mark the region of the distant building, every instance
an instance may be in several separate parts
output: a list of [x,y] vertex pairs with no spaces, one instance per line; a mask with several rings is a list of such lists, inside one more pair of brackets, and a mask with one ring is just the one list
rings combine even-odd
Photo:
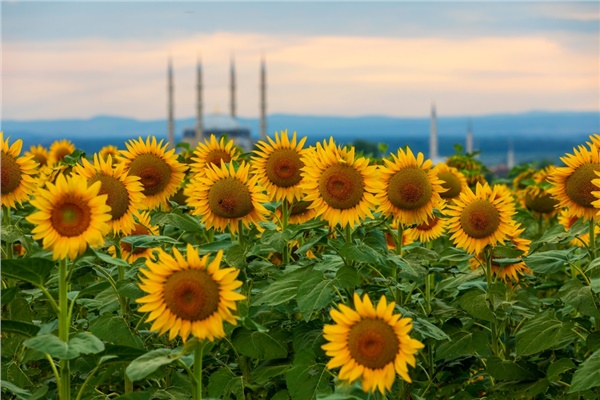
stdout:
[[[234,140],[235,144],[248,151],[252,149],[253,143],[249,128],[242,126],[236,118],[227,115],[219,114],[208,114],[203,117],[203,137],[208,138],[213,134],[218,138],[225,135],[230,139]],[[196,134],[196,130],[193,128],[184,129],[183,136],[183,141],[188,143],[194,147],[199,143]]]

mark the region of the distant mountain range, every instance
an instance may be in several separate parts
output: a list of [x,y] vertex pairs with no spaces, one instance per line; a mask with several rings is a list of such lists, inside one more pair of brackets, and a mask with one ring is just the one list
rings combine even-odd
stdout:
[[[527,113],[453,117],[441,116],[437,118],[440,154],[445,155],[453,153],[453,144],[463,144],[470,123],[473,134],[475,148],[482,150],[482,155],[496,163],[501,162],[509,146],[513,147],[518,162],[541,158],[557,160],[558,156],[571,151],[573,146],[583,143],[591,133],[600,133],[600,112],[554,112],[532,111]],[[346,117],[280,114],[268,115],[268,133],[286,129],[308,137],[308,143],[312,144],[332,136],[340,143],[349,143],[358,139],[378,143],[386,143],[392,151],[401,146],[409,145],[413,150],[428,153],[428,141],[430,126],[430,117],[412,118],[381,116]],[[131,118],[108,116],[98,116],[86,119],[33,120],[29,121],[13,120],[2,121],[2,129],[6,136],[23,139],[26,150],[33,143],[48,146],[55,140],[65,138],[71,140],[80,148],[93,153],[106,144],[114,144],[121,148],[128,139],[152,135],[158,138],[166,138],[167,124],[166,119],[152,120],[139,120]],[[184,129],[195,126],[195,118],[177,119],[175,125],[176,139],[181,138]],[[238,118],[241,124],[250,128],[253,136],[258,139],[259,118]]]

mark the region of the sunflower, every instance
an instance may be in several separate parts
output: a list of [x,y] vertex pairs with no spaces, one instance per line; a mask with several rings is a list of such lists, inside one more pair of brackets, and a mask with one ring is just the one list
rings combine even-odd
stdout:
[[220,167],[212,165],[206,169],[206,177],[195,176],[189,184],[193,186],[188,192],[189,196],[188,205],[192,207],[191,214],[200,216],[207,229],[214,228],[223,232],[228,226],[231,233],[237,233],[240,221],[248,228],[252,225],[264,220],[268,212],[262,204],[268,201],[267,196],[263,193],[263,189],[257,182],[259,177],[250,175],[249,170],[251,166],[243,161],[236,170],[233,163],[226,164],[222,163]]
[[329,369],[340,367],[339,378],[351,383],[361,378],[362,390],[366,392],[378,390],[383,394],[392,387],[396,374],[400,375],[406,382],[411,382],[407,365],[416,366],[416,360],[414,355],[425,346],[416,339],[411,338],[409,334],[412,329],[411,318],[401,318],[401,314],[394,314],[395,302],[388,303],[383,295],[375,308],[367,294],[361,299],[355,292],[354,297],[355,311],[340,303],[339,310],[331,309],[330,314],[335,324],[323,326],[324,338],[329,342],[322,346],[328,356],[333,358],[326,364]]
[[53,259],[64,259],[67,255],[72,259],[85,252],[88,245],[93,246],[101,245],[104,241],[104,236],[111,230],[108,222],[111,218],[110,208],[106,203],[107,195],[99,195],[101,183],[97,182],[88,187],[85,177],[75,175],[66,178],[61,173],[56,180],[56,184],[47,183],[45,189],[39,188],[36,193],[36,197],[30,203],[39,210],[25,218],[35,226],[32,232],[34,239],[43,239],[43,248],[53,252]]
[[[559,211],[558,218],[558,223],[564,227],[565,231],[570,230],[573,225],[580,219],[577,215],[571,212],[569,208],[565,208]],[[589,245],[589,232],[588,231],[579,235],[568,243],[572,245],[580,247],[585,247]],[[596,225],[595,224],[594,231],[596,235],[600,234],[600,226]]]
[[139,176],[144,189],[143,192],[146,197],[144,204],[146,209],[153,209],[165,204],[168,198],[177,192],[184,178],[187,166],[178,162],[174,149],[166,151],[167,145],[162,146],[163,140],[157,143],[157,138],[149,136],[145,143],[141,137],[137,140],[131,140],[126,144],[127,150],[122,150],[120,158],[125,167],[128,175]]
[[127,235],[134,229],[135,223],[133,215],[137,210],[143,208],[143,201],[145,197],[142,192],[143,188],[139,181],[139,177],[124,174],[124,165],[120,163],[113,166],[112,156],[105,160],[95,153],[93,164],[84,158],[81,164],[77,165],[74,172],[85,177],[90,185],[98,181],[102,182],[99,194],[107,194],[107,203],[111,208],[111,219],[109,223],[113,232],[117,234],[121,233]]
[[595,149],[600,149],[600,135],[596,133],[589,136],[589,140],[590,138],[591,142],[586,142],[586,144],[591,148],[589,149],[597,148]]
[[31,156],[27,156],[19,157],[22,147],[22,140],[16,140],[11,146],[9,143],[9,138],[4,139],[4,134],[0,131],[1,170],[1,198],[3,207],[14,208],[19,204],[29,199],[29,194],[33,193],[36,187],[34,177],[37,172],[37,164]]
[[147,269],[141,269],[140,282],[140,289],[149,294],[135,301],[143,304],[137,311],[150,313],[147,322],[153,322],[150,330],[158,330],[161,335],[169,331],[169,340],[174,339],[178,334],[185,343],[190,334],[201,340],[208,338],[211,342],[216,338],[224,337],[223,320],[236,325],[236,317],[231,313],[237,309],[236,302],[246,297],[234,291],[242,285],[236,278],[240,270],[233,268],[220,269],[223,252],[219,251],[214,259],[209,262],[208,255],[201,258],[191,244],[187,244],[187,260],[176,248],[172,248],[174,257],[160,249],[157,262],[146,261]]
[[426,222],[422,223],[410,228],[405,231],[404,235],[409,237],[413,241],[418,241],[422,243],[426,243],[434,240],[442,236],[446,230],[447,224],[447,219],[433,216]]
[[41,168],[47,165],[49,158],[49,154],[48,150],[44,147],[40,145],[34,145],[30,147],[29,151],[25,153],[26,156],[30,156],[38,163],[38,167]]
[[513,199],[506,194],[501,194],[496,186],[493,190],[487,183],[483,185],[478,183],[475,192],[469,189],[464,192],[453,203],[448,205],[445,214],[449,216],[448,229],[452,234],[451,238],[456,246],[474,254],[480,253],[486,245],[495,245],[500,242],[504,242],[508,235],[513,231],[514,223],[512,216],[515,212]]
[[304,154],[302,160],[305,165],[302,174],[303,178],[301,187],[305,194],[304,200],[312,202],[308,207],[315,210],[317,215],[328,221],[331,228],[339,224],[343,227],[359,223],[367,217],[373,218],[372,211],[376,208],[377,200],[374,195],[375,191],[383,187],[378,178],[377,166],[369,166],[369,160],[363,157],[355,158],[355,152],[354,148],[347,149],[336,146],[332,137],[329,142],[317,143],[316,148]]
[[[138,235],[159,235],[159,231],[158,226],[152,225],[150,215],[148,211],[143,211],[134,213],[134,217],[138,220],[134,224],[133,230],[127,235],[123,237]],[[136,260],[143,257],[147,259],[152,259],[155,248],[143,248],[141,247],[133,249],[130,244],[119,240],[119,244],[121,252],[121,258],[127,261],[131,264]],[[110,246],[108,252],[114,257],[118,256],[115,246]]]
[[442,182],[441,187],[448,190],[439,193],[441,198],[449,202],[459,197],[460,193],[464,191],[468,186],[466,178],[459,170],[444,163],[440,163],[435,166],[436,170],[437,176]]
[[119,150],[116,146],[112,145],[107,145],[103,147],[99,150],[99,155],[101,158],[106,160],[110,155],[115,162],[116,162],[119,155]]
[[519,201],[523,207],[539,215],[542,215],[546,217],[552,217],[559,211],[558,207],[558,201],[552,197],[545,186],[549,184],[547,180],[553,169],[552,165],[534,173],[531,178],[536,183],[533,185],[529,185],[519,192]]
[[[491,256],[491,263],[492,273],[496,275],[504,281],[512,280],[518,282],[521,276],[525,274],[533,274],[533,271],[528,268],[522,258],[522,256],[519,256],[520,261],[510,264],[501,263],[503,257],[498,257],[494,255],[494,251],[492,249]],[[531,240],[519,237],[523,233],[525,229],[521,229],[515,225],[512,232],[507,239],[513,245],[515,249],[522,251],[526,256],[530,249]],[[482,252],[477,255],[469,259],[471,269],[476,269],[481,265],[485,265],[485,256]]]
[[215,135],[211,134],[210,138],[204,140],[204,143],[199,143],[193,153],[192,162],[190,165],[190,169],[193,175],[205,176],[206,169],[211,165],[218,167],[220,167],[221,162],[228,163],[238,159],[240,155],[238,148],[234,146],[234,140],[229,140],[225,141],[225,137],[221,137],[218,143]]
[[441,186],[443,181],[437,177],[436,172],[430,159],[425,160],[423,153],[418,153],[417,158],[408,147],[406,151],[399,149],[397,155],[392,154],[392,160],[384,159],[386,165],[380,168],[380,175],[383,186],[376,191],[376,198],[379,204],[379,209],[385,216],[389,216],[405,225],[425,223],[433,216],[433,210],[441,201],[440,193],[446,190]]
[[290,203],[302,197],[302,190],[299,183],[302,181],[301,170],[304,166],[301,158],[307,152],[303,147],[306,140],[306,136],[297,142],[295,131],[291,140],[288,138],[287,129],[280,134],[275,131],[275,142],[271,138],[267,138],[269,142],[259,141],[255,146],[259,149],[254,151],[257,157],[252,157],[253,172],[259,176],[259,182],[266,190],[271,200],[278,201],[286,200]]
[[75,145],[69,140],[64,139],[55,141],[51,144],[49,152],[48,163],[50,165],[56,164],[63,161],[66,156],[72,154],[76,149]]
[[594,147],[589,150],[583,146],[579,146],[579,148],[574,150],[574,155],[568,154],[560,159],[568,166],[555,168],[549,176],[548,180],[555,186],[547,190],[559,203],[558,207],[568,207],[572,213],[587,220],[593,219],[597,212],[597,210],[592,203],[597,199],[592,192],[596,191],[596,187],[592,182],[596,177],[595,171],[600,171],[600,149]]
[[[385,232],[386,242],[388,250],[395,250],[397,246],[397,237],[398,223],[392,222],[390,228],[393,230]],[[410,244],[414,243],[413,235],[409,235],[410,229],[404,229],[402,236],[402,248]]]
[[[310,202],[306,201],[295,201],[291,206],[289,211],[288,224],[300,225],[311,220],[316,217],[316,213],[314,209],[310,208]],[[275,216],[279,221],[282,217],[282,208],[280,205],[275,211]]]

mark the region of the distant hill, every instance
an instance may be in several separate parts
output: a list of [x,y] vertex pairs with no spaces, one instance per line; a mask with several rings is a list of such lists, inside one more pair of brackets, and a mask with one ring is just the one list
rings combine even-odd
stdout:
[[[518,162],[544,158],[555,160],[561,155],[572,150],[573,146],[583,143],[590,134],[600,132],[600,112],[550,112],[534,111],[526,113],[452,117],[438,116],[438,132],[441,155],[451,154],[455,143],[463,144],[469,122],[472,127],[475,148],[483,151],[482,157],[487,157],[494,162],[501,162],[511,142]],[[281,114],[268,115],[268,133],[285,129],[308,137],[308,142],[312,144],[332,136],[341,143],[348,143],[358,139],[387,143],[391,151],[408,144],[414,151],[428,152],[428,140],[430,121],[429,117],[414,118],[379,116],[344,117]],[[152,120],[139,120],[130,118],[109,116],[99,116],[87,119],[68,119],[21,121],[17,120],[6,120],[1,123],[6,136],[23,139],[25,149],[34,144],[48,146],[55,140],[65,138],[73,141],[78,147],[92,153],[108,143],[122,147],[127,139],[153,135],[159,138],[166,138],[167,124],[166,119]],[[184,129],[195,125],[195,118],[181,118],[175,122],[176,139],[180,138]],[[259,118],[239,118],[240,123],[250,128],[254,138],[259,134]]]

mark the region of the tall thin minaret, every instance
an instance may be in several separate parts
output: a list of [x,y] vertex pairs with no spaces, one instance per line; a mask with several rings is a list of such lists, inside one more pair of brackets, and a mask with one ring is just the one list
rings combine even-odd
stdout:
[[430,137],[430,152],[429,157],[435,164],[439,158],[438,151],[438,143],[437,128],[436,111],[435,104],[432,104],[431,114]]
[[174,130],[174,92],[173,73],[172,62],[171,57],[169,57],[168,64],[168,142],[171,147],[175,147]]
[[202,66],[200,58],[197,63],[197,97],[196,114],[196,118],[195,141],[197,142],[192,144],[195,145],[200,141],[204,140],[203,133],[203,105],[202,92],[203,88],[202,83]]
[[472,153],[473,151],[473,137],[471,121],[469,118],[466,139],[466,153]]
[[512,139],[509,139],[508,149],[507,154],[507,167],[509,171],[515,166],[515,157]]
[[231,58],[230,69],[230,111],[231,117],[235,118],[236,116],[236,106],[235,91],[236,87],[235,80],[235,70],[233,57]]
[[261,61],[260,76],[260,136],[261,140],[266,141],[267,137],[266,118],[266,68],[265,61],[263,56]]

